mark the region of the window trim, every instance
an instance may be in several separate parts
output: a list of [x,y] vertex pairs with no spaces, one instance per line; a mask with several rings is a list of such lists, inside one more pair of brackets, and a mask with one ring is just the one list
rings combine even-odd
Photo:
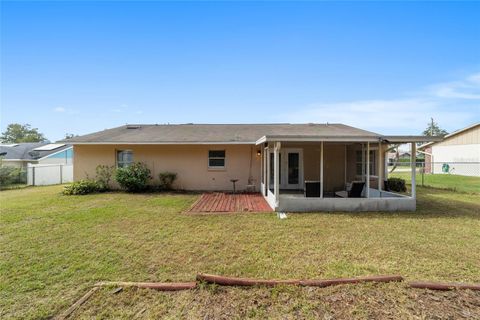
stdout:
[[[218,171],[225,170],[227,165],[226,158],[226,150],[224,149],[209,149],[207,153],[207,166],[208,170],[216,170]],[[224,163],[224,165],[222,166],[210,166],[210,159],[223,159]],[[213,151],[222,151],[224,152],[224,156],[222,157],[210,157],[210,152]]]
[[[373,158],[371,154],[370,157],[370,165],[372,165],[372,167],[370,171],[370,177],[374,178],[378,177],[378,148],[374,147],[376,148],[370,148],[370,152],[374,153],[373,154]],[[365,163],[366,161],[366,154],[367,150],[365,148],[364,150],[360,149],[356,150],[355,157],[355,175],[357,178],[360,177],[366,177],[366,169],[364,174],[363,172],[363,168],[362,166],[362,171],[360,174],[357,172],[357,168],[358,164],[362,164],[362,161],[357,161],[357,154],[358,152],[362,153],[362,151],[364,151],[362,157],[362,158],[365,157]]]
[[[129,149],[116,149],[115,152],[115,158],[116,168],[122,168],[127,167],[132,164],[134,163],[133,154],[134,156],[133,150]],[[119,154],[123,152],[127,152],[131,153],[131,155],[132,161],[126,166],[119,166]],[[124,163],[123,161],[120,163]]]

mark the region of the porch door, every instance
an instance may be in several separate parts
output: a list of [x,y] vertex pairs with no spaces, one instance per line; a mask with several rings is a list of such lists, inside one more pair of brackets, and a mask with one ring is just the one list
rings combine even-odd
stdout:
[[[301,149],[285,148],[280,150],[279,157],[279,175],[280,183],[279,185],[280,189],[303,189],[303,150]],[[274,168],[273,163],[274,159],[274,155],[273,151],[270,151],[270,185],[273,189],[274,179]]]

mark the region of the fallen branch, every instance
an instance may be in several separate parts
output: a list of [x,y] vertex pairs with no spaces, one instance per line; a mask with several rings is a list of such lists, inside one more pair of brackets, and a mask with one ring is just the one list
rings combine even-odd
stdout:
[[53,319],[59,320],[63,320],[67,318],[77,309],[91,297],[99,288],[100,287],[94,287],[91,289],[83,296],[78,300],[64,312],[58,316]]
[[326,279],[324,280],[304,280],[300,281],[300,285],[305,286],[325,287],[343,284],[349,284],[367,282],[386,282],[399,281],[403,281],[403,277],[399,275],[385,275],[381,276],[370,276],[351,278]]
[[196,278],[198,282],[199,281],[204,281],[204,282],[227,286],[267,286],[271,287],[281,285],[298,285],[301,280],[269,280],[257,279],[245,278],[229,277],[207,274],[197,274]]
[[436,290],[446,290],[461,289],[480,290],[480,284],[473,284],[453,283],[449,283],[429,282],[425,282],[418,281],[414,282],[409,282],[410,287],[415,288],[427,289]]
[[98,287],[101,286],[109,286],[132,287],[152,289],[162,291],[176,291],[194,289],[196,286],[196,282],[183,282],[161,283],[151,282],[153,283],[145,282],[110,282],[100,282],[94,285]]

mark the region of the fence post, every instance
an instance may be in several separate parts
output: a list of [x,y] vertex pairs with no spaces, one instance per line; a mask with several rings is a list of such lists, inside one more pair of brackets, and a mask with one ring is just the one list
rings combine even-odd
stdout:
[[62,184],[63,180],[63,165],[61,164],[59,165],[60,173],[60,184]]

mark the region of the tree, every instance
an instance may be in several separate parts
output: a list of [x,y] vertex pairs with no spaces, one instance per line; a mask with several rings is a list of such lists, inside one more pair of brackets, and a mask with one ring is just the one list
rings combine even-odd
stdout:
[[42,142],[47,140],[43,134],[39,132],[37,128],[33,128],[28,124],[23,124],[13,123],[8,125],[6,130],[4,131],[0,137],[0,140],[5,143],[12,143],[33,142]]
[[65,135],[65,139],[69,139],[79,136],[71,133],[66,133]]
[[445,130],[440,128],[433,118],[431,118],[431,122],[428,124],[427,128],[423,131],[423,135],[428,136],[444,136],[448,134],[449,133]]

